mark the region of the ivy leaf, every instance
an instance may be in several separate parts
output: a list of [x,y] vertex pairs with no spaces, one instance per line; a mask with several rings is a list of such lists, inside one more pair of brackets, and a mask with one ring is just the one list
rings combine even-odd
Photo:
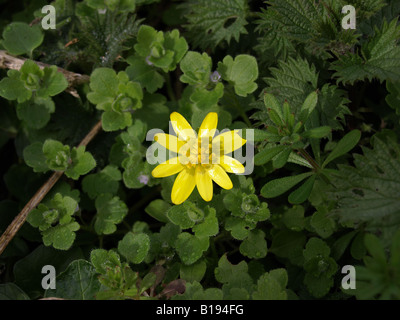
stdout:
[[182,232],[178,237],[175,243],[175,247],[178,254],[184,264],[189,265],[193,264],[201,258],[203,252],[207,250],[209,245],[209,241],[207,237],[203,238],[199,238],[191,234],[186,232]]
[[180,268],[180,278],[183,279],[188,282],[201,281],[205,274],[207,268],[207,264],[204,260],[200,260],[195,263],[189,266],[182,264]]
[[213,208],[207,207],[206,214],[204,220],[200,223],[194,226],[192,229],[196,236],[200,238],[205,237],[209,237],[217,235],[219,231],[219,227],[218,220],[216,216],[216,210]]
[[3,36],[4,40],[1,42],[8,52],[12,54],[17,55],[27,54],[32,55],[33,50],[41,45],[43,41],[44,37],[40,25],[35,25],[31,27],[27,24],[22,22],[14,22],[5,27],[3,32]]
[[206,0],[191,0],[180,6],[184,11],[184,15],[188,21],[188,25],[186,25],[190,39],[192,39],[194,45],[204,49],[208,47],[215,48],[220,42],[225,41],[229,43],[232,38],[239,42],[240,34],[247,34],[246,28],[244,27],[247,23],[246,19],[248,11],[248,3],[244,0],[231,1],[221,0],[216,0],[211,3]]
[[118,198],[120,197],[115,197],[111,194],[102,194],[96,198],[95,206],[96,204],[97,213],[94,226],[96,233],[100,235],[103,234],[113,234],[116,230],[116,224],[120,224],[129,211],[125,203]]
[[43,243],[47,246],[51,245],[55,248],[61,250],[66,250],[70,249],[75,240],[76,236],[75,230],[76,231],[80,230],[80,225],[76,222],[71,222],[67,224],[60,224],[56,226],[43,231],[42,236],[43,234]]
[[68,177],[75,180],[79,179],[79,177],[88,173],[94,168],[96,167],[96,162],[91,153],[85,151],[86,147],[84,146],[77,147],[79,148],[74,147],[71,152],[72,165],[69,166],[65,173]]
[[264,274],[258,279],[257,283],[257,287],[256,291],[252,294],[253,300],[287,300],[287,294],[285,289],[287,285],[288,281],[288,277],[286,269],[275,269]]
[[142,59],[135,56],[130,56],[132,57],[127,58],[127,62],[131,65],[125,70],[131,80],[140,83],[142,87],[146,88],[149,93],[154,93],[159,89],[163,87],[165,80],[164,78],[153,66],[149,65]]
[[226,56],[223,61],[218,63],[218,71],[223,79],[227,81],[233,85],[236,93],[240,96],[245,97],[256,90],[258,86],[255,82],[258,77],[258,67],[256,59],[252,56],[248,55],[237,55],[234,60],[231,56]]
[[35,129],[40,129],[47,125],[50,119],[50,115],[55,112],[55,105],[53,101],[49,98],[42,98],[36,97],[32,100],[24,102],[17,105],[17,115],[19,119],[24,121],[28,127]]
[[205,87],[210,81],[210,77],[212,64],[212,60],[207,53],[200,54],[200,53],[193,51],[188,51],[180,63],[180,68],[183,74],[180,78],[181,82],[196,86],[200,86]]
[[251,259],[257,259],[264,258],[267,254],[267,243],[265,239],[265,233],[262,231],[257,229],[250,232],[248,236],[241,244],[239,248],[239,249],[242,254],[242,255],[246,256]]
[[23,156],[26,164],[32,168],[33,168],[34,172],[45,172],[49,170],[47,163],[46,164],[47,159],[43,152],[43,144],[40,142],[36,142],[26,147],[23,152]]
[[150,239],[148,235],[144,233],[135,234],[129,231],[124,237],[118,244],[118,250],[126,259],[132,263],[137,264],[141,263],[146,257],[149,251],[150,247]]
[[16,285],[13,283],[3,283],[5,284],[0,284],[0,300],[30,300],[26,293]]
[[94,267],[86,260],[75,260],[70,264],[66,270],[57,276],[56,281],[56,289],[50,289],[46,290],[45,297],[55,297],[73,300],[94,300],[97,293],[100,289],[100,283],[97,279],[97,275]]
[[115,195],[118,191],[119,187],[119,182],[122,178],[121,173],[116,166],[109,165],[100,172],[95,174],[91,174],[84,177],[82,181],[82,185],[83,191],[87,193],[91,199],[95,199],[99,195],[107,193]]

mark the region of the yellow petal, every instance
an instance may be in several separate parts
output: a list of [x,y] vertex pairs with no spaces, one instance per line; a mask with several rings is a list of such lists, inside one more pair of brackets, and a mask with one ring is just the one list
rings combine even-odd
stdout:
[[213,196],[213,185],[211,177],[208,175],[206,170],[201,165],[197,165],[199,166],[196,166],[196,183],[198,191],[202,198],[206,201],[211,201]]
[[195,187],[196,183],[195,176],[195,168],[194,167],[190,168],[184,168],[178,175],[175,181],[172,189],[171,198],[172,202],[177,205],[183,203],[190,195]]
[[180,148],[186,144],[186,142],[180,140],[175,136],[163,133],[159,133],[154,136],[155,141],[167,149],[172,151],[176,153],[179,153]]
[[170,116],[171,123],[176,133],[178,138],[185,141],[189,141],[191,139],[196,139],[196,134],[195,132],[185,118],[180,114],[176,112],[173,112]]
[[211,112],[207,114],[207,115],[204,119],[199,129],[199,136],[202,137],[206,137],[210,136],[213,137],[215,133],[217,127],[218,121],[218,114],[214,112]]
[[239,134],[238,135],[238,130],[231,130],[233,131],[226,132],[219,135],[213,139],[212,143],[213,147],[213,151],[218,149],[218,147],[221,151],[221,154],[228,154],[241,147],[246,143],[246,140],[241,138]]
[[231,157],[227,156],[221,156],[220,159],[220,166],[226,171],[230,173],[233,173],[240,174],[245,172],[245,169],[243,165],[237,160]]
[[220,165],[216,164],[217,165],[212,165],[208,170],[207,168],[207,172],[214,181],[220,186],[225,189],[230,189],[234,186],[233,185],[229,177],[225,171]]
[[152,172],[153,177],[159,178],[173,175],[183,170],[184,166],[180,163],[178,157],[176,157],[168,160],[158,165]]

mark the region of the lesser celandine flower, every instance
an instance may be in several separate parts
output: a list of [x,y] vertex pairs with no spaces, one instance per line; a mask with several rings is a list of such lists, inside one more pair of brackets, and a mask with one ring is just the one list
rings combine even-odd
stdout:
[[157,166],[152,172],[153,176],[158,178],[165,177],[179,173],[174,183],[172,190],[171,199],[174,204],[180,204],[188,198],[196,186],[202,198],[206,201],[210,201],[213,196],[213,181],[225,189],[231,189],[233,185],[227,173],[244,173],[245,169],[243,165],[237,160],[227,155],[246,144],[246,140],[242,139],[237,130],[226,132],[218,135],[214,137],[216,131],[218,120],[218,115],[214,112],[209,113],[204,119],[197,134],[183,116],[176,112],[173,112],[170,117],[172,125],[177,136],[161,133],[155,135],[155,140],[167,149],[177,153],[177,157],[171,158]]

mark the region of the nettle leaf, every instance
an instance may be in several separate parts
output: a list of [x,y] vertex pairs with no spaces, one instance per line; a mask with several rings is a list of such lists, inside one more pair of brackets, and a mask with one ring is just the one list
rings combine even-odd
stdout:
[[129,231],[124,237],[118,244],[118,251],[130,262],[135,264],[139,264],[144,261],[149,251],[150,247],[150,239],[148,235],[144,233],[140,233],[136,234]]
[[200,53],[193,51],[188,51],[180,63],[180,68],[183,74],[180,78],[181,82],[196,86],[200,86],[205,87],[210,81],[210,77],[212,65],[212,60],[207,53],[200,54]]
[[5,27],[3,34],[3,41],[1,42],[8,52],[15,55],[27,54],[32,55],[33,50],[41,45],[43,41],[44,37],[40,25],[35,25],[31,27],[26,23],[22,22],[14,22]]
[[258,77],[258,67],[256,59],[252,56],[248,55],[237,55],[234,60],[231,56],[226,56],[223,61],[218,63],[218,71],[221,75],[222,78],[232,84],[234,88],[237,95],[245,97],[256,90],[258,86],[255,82]]
[[45,297],[54,297],[72,300],[94,300],[97,293],[100,289],[101,285],[97,278],[97,274],[95,269],[87,260],[75,260],[69,265],[67,269],[56,277],[56,289],[48,289],[45,293]]
[[96,198],[95,206],[96,204],[97,214],[95,220],[94,227],[97,234],[112,234],[117,230],[116,225],[122,222],[122,221],[128,212],[128,208],[124,202],[119,199],[119,197],[115,197],[111,194],[102,194]]
[[400,115],[400,81],[396,82],[387,81],[386,83],[386,87],[388,91],[388,95],[386,97],[386,101],[389,106],[393,109],[394,109],[397,115]]
[[186,232],[182,232],[178,237],[175,243],[175,247],[178,254],[183,263],[187,265],[191,265],[197,261],[202,257],[204,251],[208,250],[209,244],[209,237],[204,237],[200,238],[196,236]]
[[112,165],[109,165],[100,172],[95,174],[91,174],[84,177],[82,181],[82,185],[83,191],[87,193],[90,198],[94,199],[99,195],[108,193],[115,195],[118,191],[119,187],[119,183],[122,179],[121,173],[117,167]]
[[147,63],[141,58],[135,56],[127,57],[127,62],[131,65],[125,70],[131,80],[140,83],[142,87],[146,89],[149,93],[153,93],[164,86],[165,78],[157,71],[155,67]]
[[361,48],[361,55],[353,53],[344,56],[332,64],[332,69],[337,72],[333,75],[338,78],[338,82],[348,83],[353,84],[356,80],[372,79],[377,78],[382,82],[386,80],[391,80],[396,81],[400,80],[400,47],[398,43],[400,32],[400,28],[397,17],[389,23],[385,20],[382,25],[381,29],[375,28],[373,36]]
[[184,15],[188,21],[187,28],[189,36],[192,41],[194,46],[204,49],[208,47],[214,48],[223,41],[227,41],[228,45],[233,37],[238,43],[240,34],[247,34],[246,28],[244,27],[247,23],[246,18],[249,11],[247,1],[243,0],[228,1],[226,0],[216,0],[212,2],[205,0],[190,0],[180,6],[184,11]]
[[257,288],[252,295],[253,300],[287,300],[286,288],[288,281],[288,277],[286,269],[274,269],[264,274],[258,279],[257,284]]
[[333,213],[339,217],[342,223],[368,223],[371,227],[396,225],[400,223],[399,216],[399,212],[400,204],[398,195],[400,191],[400,150],[397,143],[389,138],[385,142],[376,137],[374,137],[374,149],[363,148],[364,155],[354,155],[354,163],[355,167],[345,166],[339,166],[339,171],[338,176],[334,178],[334,183],[337,188],[333,195],[338,204]]

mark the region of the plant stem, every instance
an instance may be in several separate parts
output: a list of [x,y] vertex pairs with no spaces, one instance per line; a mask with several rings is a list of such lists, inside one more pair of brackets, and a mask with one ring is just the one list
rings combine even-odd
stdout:
[[321,168],[320,167],[313,158],[309,155],[305,149],[299,149],[299,153],[310,163],[315,171],[317,171]]
[[172,87],[170,75],[168,72],[167,74],[165,74],[166,83],[167,87],[167,93],[171,101],[176,101],[176,98]]
[[[25,222],[29,213],[35,208],[36,208],[43,199],[52,188],[56,184],[63,174],[63,171],[59,171],[53,173],[49,179],[37,192],[26,205],[22,210],[14,219],[8,227],[0,238],[0,256]],[[99,121],[81,142],[78,146],[86,146],[96,135],[100,131],[102,127],[101,121]]]

